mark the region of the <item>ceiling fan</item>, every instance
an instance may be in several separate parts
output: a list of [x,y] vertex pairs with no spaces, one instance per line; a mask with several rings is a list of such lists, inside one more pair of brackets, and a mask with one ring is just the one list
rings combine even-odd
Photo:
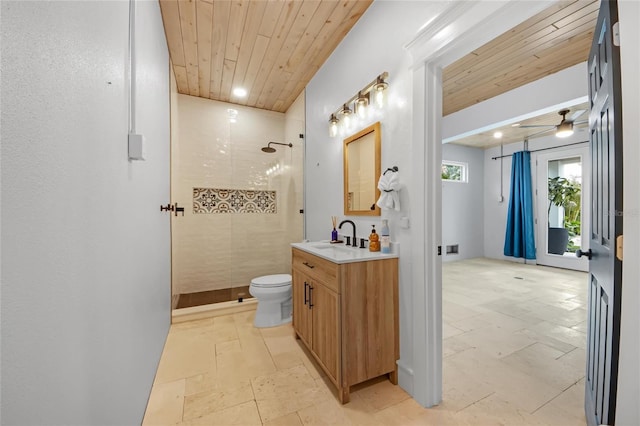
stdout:
[[588,120],[578,122],[574,121],[583,114],[587,110],[577,110],[568,118],[565,116],[571,111],[568,109],[563,109],[557,113],[563,117],[559,124],[537,125],[521,125],[520,128],[547,128],[547,129],[528,136],[534,136],[549,132],[555,129],[556,131],[556,136],[562,138],[567,137],[573,134],[574,125],[584,124],[588,122]]

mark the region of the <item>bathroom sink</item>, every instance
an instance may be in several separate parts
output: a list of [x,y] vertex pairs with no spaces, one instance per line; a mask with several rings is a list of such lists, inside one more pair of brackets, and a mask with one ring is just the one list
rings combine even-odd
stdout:
[[317,242],[292,243],[291,246],[321,257],[336,263],[346,263],[382,259],[392,257],[398,257],[397,252],[386,254],[379,252],[371,252],[367,249],[362,249],[354,247],[346,246],[339,244],[333,244],[328,241],[315,241]]
[[358,250],[354,248],[349,248],[335,244],[327,243],[319,243],[311,246],[311,247],[322,250],[331,250],[339,252],[349,253],[353,250]]

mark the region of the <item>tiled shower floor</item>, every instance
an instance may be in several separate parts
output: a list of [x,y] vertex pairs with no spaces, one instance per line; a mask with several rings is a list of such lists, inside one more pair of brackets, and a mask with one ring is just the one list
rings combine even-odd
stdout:
[[175,308],[178,309],[211,304],[236,300],[241,296],[245,299],[251,298],[252,297],[249,292],[249,286],[229,288],[192,293],[180,294],[177,305]]

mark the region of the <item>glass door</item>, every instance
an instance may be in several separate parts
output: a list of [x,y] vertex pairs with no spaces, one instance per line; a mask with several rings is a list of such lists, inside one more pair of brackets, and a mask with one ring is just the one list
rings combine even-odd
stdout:
[[589,268],[585,258],[579,259],[575,256],[575,251],[579,249],[588,250],[588,236],[583,238],[583,233],[588,231],[588,216],[591,210],[583,208],[589,205],[589,185],[583,185],[583,181],[589,183],[589,175],[588,150],[587,147],[542,154],[537,157],[537,194],[536,198],[537,210],[537,252],[538,264],[585,271]]

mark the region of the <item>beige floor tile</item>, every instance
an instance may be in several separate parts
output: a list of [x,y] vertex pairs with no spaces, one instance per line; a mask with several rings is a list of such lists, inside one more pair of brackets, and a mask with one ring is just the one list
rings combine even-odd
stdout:
[[277,371],[272,358],[266,346],[262,340],[256,340],[252,339],[243,341],[241,337],[239,351],[236,345],[228,351],[223,351],[217,358],[217,375],[222,381],[249,379],[271,373]]
[[260,328],[259,330],[264,339],[271,337],[293,337],[294,333],[293,328],[291,323],[290,323],[275,327]]
[[262,425],[255,401],[252,400],[247,402],[196,418],[185,421],[182,425],[189,426],[201,425],[206,426],[232,426],[236,425],[241,426],[258,426]]
[[376,411],[380,410],[403,401],[411,397],[399,386],[393,384],[383,376],[352,387],[351,393],[355,394]]
[[484,385],[484,389],[496,394],[503,400],[513,403],[517,408],[528,412],[532,412],[550,400],[557,396],[560,392],[557,388],[553,387],[537,377],[526,374],[512,367],[501,360],[493,358],[478,350],[468,350],[449,357],[443,362],[446,363],[444,379],[444,385],[447,390],[447,377],[459,375],[475,381]]
[[277,370],[284,370],[288,369],[297,365],[304,365],[303,357],[307,357],[302,350],[298,350],[300,351],[280,353],[275,355],[272,354],[272,358]]
[[473,347],[468,344],[461,341],[454,336],[443,340],[443,357],[445,358],[449,356],[463,351]]
[[266,426],[302,426],[302,422],[298,414],[299,413],[290,413],[290,414],[271,420],[262,424]]
[[288,335],[286,336],[279,336],[265,337],[264,341],[269,351],[272,355],[276,355],[282,353],[299,351],[300,349],[297,340],[291,336],[293,335]]
[[448,323],[444,322],[442,327],[443,339],[466,333],[465,332],[465,330],[456,327]]
[[[476,316],[483,312],[466,306],[462,306],[455,303],[443,300],[443,322],[453,322]],[[444,284],[444,278],[443,281]]]
[[543,320],[526,316],[523,318],[501,313],[502,312],[487,312],[476,317],[477,320],[488,323],[501,329],[507,331],[516,331],[521,330],[533,324],[537,324]]
[[460,341],[465,343],[495,358],[503,358],[536,342],[525,335],[502,328],[493,324],[492,326],[470,331],[455,337]]
[[329,400],[325,400],[321,402],[299,410],[298,413],[303,425],[351,425],[353,424],[343,409],[333,401]]
[[567,354],[540,343],[536,343],[503,359],[504,362],[517,370],[530,376],[534,376],[560,391],[563,391],[584,377],[585,373],[585,366],[584,351],[577,349]]
[[440,407],[429,408],[425,408],[420,405],[413,399],[408,399],[384,409],[374,414],[377,424],[388,426],[436,425],[440,426],[451,425],[457,425],[451,411]]
[[568,353],[576,349],[576,346],[570,344],[566,342],[553,337],[543,332],[538,331],[529,329],[526,329],[515,332],[515,333],[523,335],[534,341],[540,342],[546,345],[563,352]]
[[250,386],[250,380],[247,378],[241,378],[233,375],[233,371],[229,374],[220,372],[218,373],[207,373],[187,378],[186,383],[185,395],[192,395],[209,391],[227,391],[243,387]]
[[530,326],[529,329],[538,332],[555,339],[573,346],[584,349],[586,348],[586,334],[576,330],[563,326],[544,321],[540,323]]
[[242,348],[241,347],[240,340],[236,339],[222,342],[216,344],[216,355],[218,356],[226,353],[233,352],[241,352]]
[[163,352],[156,375],[155,383],[164,383],[208,372],[215,372],[216,368],[215,343],[211,333],[196,333],[192,331],[184,332],[170,332],[167,338]]
[[446,406],[446,410],[454,413],[490,395],[495,392],[491,385],[477,379],[469,374],[466,367],[451,363],[449,357],[443,361],[443,406]]
[[350,396],[350,402],[346,404],[341,404],[337,398],[333,399],[334,404],[339,405],[352,425],[373,426],[378,426],[376,425],[385,426],[376,415],[380,411],[376,411],[366,400],[356,393],[352,393]]
[[586,419],[584,413],[584,390],[585,384],[583,379],[569,388],[557,397],[533,413],[533,416],[545,424],[551,425],[582,426],[586,424]]
[[304,366],[300,365],[286,370],[278,371],[271,374],[255,378],[251,381],[261,418],[265,422],[311,406],[330,398],[325,388],[319,386]]
[[587,320],[585,320],[571,327],[572,329],[586,334],[588,330],[587,327],[588,327],[588,323]]
[[254,397],[251,386],[247,383],[246,385],[229,389],[208,391],[186,396],[184,400],[184,409],[183,420],[189,420],[205,416],[249,401],[253,401]]
[[182,420],[183,412],[183,405],[185,393],[185,380],[181,379],[176,381],[154,385],[151,392],[143,421],[143,425],[169,425],[178,423]]
[[298,341],[304,355],[302,357],[302,361],[312,378],[316,379],[325,378],[327,375],[325,371],[320,366],[308,349],[304,345],[299,339]]
[[462,423],[474,425],[490,424],[501,425],[544,425],[541,421],[530,414],[530,413],[514,404],[501,398],[497,394],[493,394],[485,398],[456,413],[456,419]]

